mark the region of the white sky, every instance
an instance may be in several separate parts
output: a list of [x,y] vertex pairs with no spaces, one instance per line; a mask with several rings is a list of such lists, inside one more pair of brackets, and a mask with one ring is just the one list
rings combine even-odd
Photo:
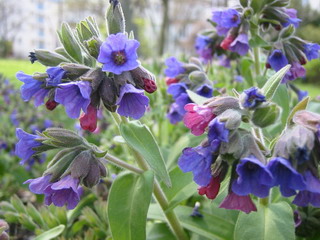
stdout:
[[320,6],[320,0],[309,0],[309,2],[312,8],[317,9],[319,10]]

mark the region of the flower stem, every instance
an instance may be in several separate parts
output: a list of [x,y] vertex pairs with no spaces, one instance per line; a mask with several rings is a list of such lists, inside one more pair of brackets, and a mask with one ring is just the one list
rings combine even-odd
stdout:
[[136,167],[130,164],[129,164],[122,160],[112,155],[108,154],[105,157],[105,159],[111,163],[113,163],[113,164],[123,168],[129,170],[138,174],[140,174],[144,172],[144,171],[139,168]]
[[255,70],[256,76],[260,76],[261,75],[260,64],[260,49],[257,47],[253,49],[254,57],[255,66]]

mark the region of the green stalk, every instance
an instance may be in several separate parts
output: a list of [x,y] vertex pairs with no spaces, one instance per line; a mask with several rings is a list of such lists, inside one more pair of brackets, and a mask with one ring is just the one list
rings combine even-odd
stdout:
[[254,56],[255,68],[256,77],[261,75],[260,62],[260,49],[257,47],[253,49]]

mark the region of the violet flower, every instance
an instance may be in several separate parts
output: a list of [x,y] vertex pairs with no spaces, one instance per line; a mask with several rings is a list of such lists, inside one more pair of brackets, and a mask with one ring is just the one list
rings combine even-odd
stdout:
[[47,80],[46,78],[47,86],[56,86],[61,83],[62,78],[64,78],[66,71],[60,67],[51,67],[46,70],[48,76]]
[[300,22],[301,22],[301,18],[300,20],[297,16],[297,10],[292,8],[288,9],[285,9],[285,12],[288,16],[287,21],[281,24],[285,27],[290,26],[288,25],[293,24],[296,28],[298,27]]
[[39,136],[31,134],[28,133],[19,128],[17,128],[16,131],[16,135],[18,139],[18,143],[15,146],[15,154],[20,158],[21,158],[20,164],[22,165],[24,164],[31,159],[31,157],[37,152],[33,150],[33,148],[41,146],[43,144],[36,140],[36,139],[40,138]]
[[193,174],[193,179],[198,185],[202,186],[206,186],[210,183],[211,177],[211,165],[213,162],[213,155],[211,150],[210,147],[206,147],[198,146],[194,148],[189,147],[184,149],[178,161],[178,165],[183,172],[190,172],[190,170]]
[[268,164],[268,168],[272,174],[274,179],[273,186],[280,186],[280,190],[281,194],[285,197],[289,197],[296,194],[296,190],[305,190],[306,188],[306,183],[303,178],[301,174],[299,173],[293,168],[288,160],[280,157],[278,157],[271,159],[271,160]]
[[244,212],[248,214],[249,213],[252,211],[257,211],[257,209],[255,205],[251,199],[249,195],[245,196],[240,196],[236,194],[231,191],[223,201],[220,205],[219,208],[223,208],[233,210],[239,210]]
[[291,81],[297,79],[295,78],[304,77],[306,75],[306,71],[304,67],[298,62],[293,62],[291,67],[287,73],[282,81],[282,83],[286,83],[289,79]]
[[204,84],[202,85],[196,89],[196,93],[200,95],[201,96],[208,98],[211,98],[213,95],[213,89],[211,85],[208,84]]
[[256,87],[252,87],[244,91],[243,96],[244,96],[242,100],[241,98],[241,103],[244,108],[253,109],[257,107],[261,103],[266,101],[266,97],[260,93],[259,89]]
[[59,84],[55,91],[55,98],[54,100],[58,103],[62,104],[65,107],[67,115],[71,118],[78,118],[80,114],[81,109],[86,113],[88,107],[90,103],[90,97],[92,89],[90,83],[87,81],[73,81],[75,82],[71,82],[60,84]]
[[171,124],[175,124],[179,122],[183,119],[183,114],[180,114],[180,106],[176,103],[175,102],[171,104],[168,112],[166,116],[169,120]]
[[209,36],[199,35],[198,35],[196,39],[195,48],[197,52],[197,53],[203,61],[205,63],[211,62],[213,57],[212,54],[212,50],[210,47],[212,40]]
[[49,91],[48,89],[45,89],[41,86],[43,86],[43,82],[35,79],[30,75],[25,74],[21,71],[16,74],[17,79],[23,82],[24,84],[20,87],[21,92],[21,96],[24,101],[28,101],[32,98],[34,98],[34,105],[37,107],[43,104],[44,103],[44,99],[47,95]]
[[228,10],[220,11],[213,11],[212,20],[214,22],[217,24],[218,35],[225,35],[228,31],[229,29],[233,27],[237,27],[240,23],[241,22],[241,18],[239,13],[237,10],[233,9],[226,9]]
[[284,67],[288,64],[288,60],[284,54],[283,54],[281,50],[277,49],[275,50],[274,50],[268,58],[268,62],[272,68],[276,71],[278,71]]
[[266,166],[253,156],[241,159],[239,164],[237,165],[236,170],[238,177],[232,184],[232,191],[236,194],[240,196],[245,196],[249,194],[253,194],[260,198],[264,198],[268,196],[270,187],[272,186],[273,182],[272,174],[271,173]]
[[184,123],[186,127],[188,127],[195,136],[199,136],[203,134],[208,125],[215,116],[212,112],[212,109],[211,109],[207,107],[194,104],[190,103],[190,104],[185,105],[186,114],[184,116]]
[[237,52],[239,55],[243,56],[247,54],[249,50],[250,46],[249,47],[248,36],[246,33],[240,33],[236,38],[230,45],[229,49],[233,52]]
[[165,70],[165,74],[167,77],[174,78],[180,74],[184,73],[186,71],[184,67],[183,68],[183,63],[179,61],[174,57],[170,57],[165,60],[165,63],[167,67]]
[[167,90],[167,94],[168,93],[172,95],[174,99],[178,98],[182,93],[186,93],[186,91],[188,88],[186,84],[182,82],[180,83],[174,83],[170,84],[170,85]]
[[149,99],[148,97],[144,95],[144,90],[135,88],[132,84],[126,84],[121,87],[120,92],[119,98],[117,100],[116,105],[119,105],[117,112],[121,115],[127,117],[131,117],[135,119],[140,119],[144,114],[149,103]]
[[314,59],[318,59],[319,57],[319,55],[320,45],[315,43],[308,43],[304,45],[304,52],[308,60],[310,61]]
[[137,40],[128,39],[127,35],[123,33],[113,34],[109,35],[105,42],[102,43],[99,54],[97,60],[103,64],[102,70],[104,71],[111,72],[118,75],[123,72],[132,70],[136,68],[140,65],[138,61],[137,49],[140,44]]
[[225,124],[224,122],[220,122],[219,119],[215,118],[209,123],[208,138],[212,151],[215,152],[217,151],[219,147],[221,142],[228,142],[229,134],[229,130],[225,128]]

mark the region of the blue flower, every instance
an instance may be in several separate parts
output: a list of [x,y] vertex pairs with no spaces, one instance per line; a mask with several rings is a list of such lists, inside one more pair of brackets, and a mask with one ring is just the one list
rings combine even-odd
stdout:
[[132,84],[126,84],[121,87],[120,91],[120,95],[118,99],[117,100],[116,105],[119,105],[117,111],[120,115],[128,117],[131,117],[135,119],[140,119],[144,114],[149,103],[149,99],[148,97],[144,95],[144,90],[135,88]]
[[277,49],[275,50],[274,50],[268,58],[268,62],[272,68],[276,71],[278,71],[284,67],[288,64],[288,60],[284,54],[283,54],[281,50]]
[[319,45],[315,43],[308,43],[304,45],[304,52],[308,60],[311,61],[313,59],[318,59],[319,57],[319,55],[320,45]]
[[306,190],[300,191],[296,196],[293,202],[296,205],[301,207],[305,207],[309,204],[314,205],[312,206],[320,208],[320,180],[313,175],[310,171],[306,171],[304,174],[304,178],[306,183]]
[[60,84],[59,84],[55,91],[55,101],[65,106],[66,111],[67,115],[71,118],[78,118],[80,114],[81,109],[85,112],[87,112],[87,109],[90,103],[90,97],[92,89],[90,83],[87,81],[73,81],[75,82],[71,82]]
[[286,74],[282,81],[282,83],[286,83],[289,79],[291,81],[297,79],[295,78],[304,77],[306,73],[306,72],[305,68],[298,62],[293,62],[291,67],[287,73]]
[[19,127],[20,122],[18,117],[18,113],[17,109],[14,109],[10,115],[10,119],[13,125],[17,127],[18,125]]
[[167,77],[174,78],[180,74],[184,73],[185,72],[185,68],[183,67],[183,63],[179,61],[174,57],[170,57],[165,60],[165,63],[167,67],[165,70],[165,73]]
[[246,55],[249,50],[250,46],[249,47],[248,36],[246,33],[240,33],[237,37],[230,45],[229,49],[233,52],[237,52],[240,56]]
[[241,18],[239,12],[234,9],[226,9],[228,10],[220,11],[213,11],[212,20],[213,22],[217,23],[217,27],[219,27],[221,31],[221,29],[229,29],[233,27],[237,27],[240,23],[241,22]]
[[211,146],[212,151],[215,152],[217,151],[219,147],[221,142],[228,142],[229,134],[229,130],[225,128],[225,124],[224,122],[220,122],[217,118],[215,118],[209,123],[208,128],[209,126],[208,136],[209,142]]
[[303,178],[301,174],[299,173],[293,168],[288,160],[280,157],[276,157],[271,160],[268,165],[268,168],[272,174],[274,178],[274,182],[273,185],[276,186],[280,185],[280,190],[281,194],[285,197],[289,197],[296,194],[296,190],[305,190],[306,188],[306,183]]
[[192,100],[190,99],[188,94],[186,93],[181,93],[183,94],[179,94],[181,95],[175,99],[176,104],[178,105],[178,109],[177,109],[181,115],[184,115],[186,112],[184,108],[185,108],[185,105],[189,104],[187,103],[192,103]]
[[293,24],[296,28],[298,27],[300,22],[301,22],[301,19],[297,18],[297,10],[292,8],[288,9],[285,9],[285,12],[288,16],[287,21],[281,24],[285,27],[290,26],[288,25]]
[[24,84],[20,87],[21,92],[21,96],[24,101],[29,101],[33,96],[34,100],[34,105],[37,107],[43,104],[44,103],[44,99],[47,95],[49,91],[48,89],[45,89],[41,86],[43,86],[43,82],[35,79],[30,75],[25,74],[21,71],[16,74],[17,79],[23,82]]
[[169,111],[166,116],[169,120],[171,124],[175,124],[181,121],[182,121],[182,120],[184,116],[184,114],[180,114],[181,109],[180,108],[178,104],[174,102],[175,103],[172,103],[169,109]]
[[48,76],[47,80],[46,78],[47,86],[56,86],[61,83],[62,78],[65,76],[66,72],[65,70],[60,67],[51,67],[46,70]]
[[205,63],[206,63],[212,60],[213,57],[212,52],[212,48],[211,50],[210,45],[212,41],[212,40],[209,36],[199,35],[198,35],[196,39],[195,48],[198,54],[203,61]]
[[244,91],[243,96],[244,96],[242,100],[241,99],[241,103],[244,108],[253,109],[263,102],[267,101],[266,100],[265,96],[260,93],[258,88],[256,87],[252,87]]
[[199,147],[191,148],[184,148],[183,152],[178,161],[178,164],[180,168],[183,172],[188,172],[192,171],[194,177],[193,178],[196,183],[201,186],[206,186],[210,183],[211,177],[211,165],[213,162],[213,156],[210,147],[206,147],[198,146]]
[[196,93],[200,95],[201,96],[208,98],[211,98],[213,95],[213,89],[211,85],[208,84],[204,84],[202,85],[196,89]]
[[233,192],[240,196],[245,196],[249,194],[253,194],[261,198],[267,197],[269,193],[269,190],[272,185],[273,178],[271,173],[266,166],[257,159],[252,156],[240,160],[240,163],[236,166],[236,171],[238,174],[238,178],[233,182],[232,187]]
[[238,83],[243,83],[244,79],[241,75],[237,75],[235,76],[234,77],[234,81]]
[[39,136],[27,133],[21,129],[17,127],[16,132],[16,137],[18,138],[18,142],[15,146],[15,154],[20,158],[21,158],[20,164],[22,165],[26,163],[27,161],[31,159],[31,157],[37,152],[33,150],[33,148],[41,146],[43,144],[36,140],[36,139],[40,138]]
[[298,97],[298,101],[300,101],[304,99],[304,98],[308,96],[308,91],[299,90],[299,88],[297,92],[296,92]]
[[186,84],[182,82],[183,83],[174,83],[169,86],[167,90],[167,94],[168,93],[172,95],[174,99],[178,98],[182,93],[186,93],[186,91],[188,88]]
[[118,75],[123,72],[132,70],[138,67],[139,65],[138,59],[137,50],[140,44],[137,40],[128,39],[127,35],[123,33],[113,34],[109,35],[105,42],[101,44],[99,55],[97,59],[99,62],[103,64],[102,70],[104,71],[111,72]]

